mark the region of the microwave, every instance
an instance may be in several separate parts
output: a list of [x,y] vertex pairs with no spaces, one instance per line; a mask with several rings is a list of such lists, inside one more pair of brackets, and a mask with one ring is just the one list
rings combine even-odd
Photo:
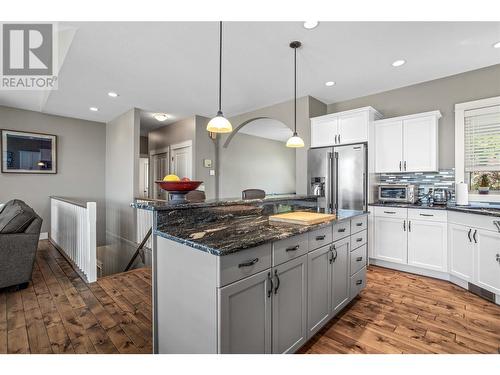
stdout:
[[414,203],[417,201],[418,197],[417,187],[415,185],[407,184],[380,184],[378,188],[378,198],[379,202],[393,202]]

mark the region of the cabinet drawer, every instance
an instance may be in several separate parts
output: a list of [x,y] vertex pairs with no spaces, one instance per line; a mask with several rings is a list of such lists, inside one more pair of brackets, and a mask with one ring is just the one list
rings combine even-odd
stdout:
[[367,228],[367,224],[368,216],[366,215],[364,216],[358,217],[351,219],[351,234],[354,233],[364,230]]
[[470,213],[462,213],[454,211],[448,211],[448,222],[451,223],[460,224],[468,227],[485,229],[496,233],[500,233],[500,217],[481,215]]
[[408,209],[408,219],[421,220],[435,221],[446,222],[447,218],[447,212],[444,210],[422,209]]
[[405,220],[407,217],[407,213],[408,209],[404,208],[394,207],[386,207],[374,206],[374,212],[375,216],[382,217],[404,218]]
[[350,275],[353,275],[360,271],[362,268],[366,266],[367,258],[367,247],[368,246],[364,245],[363,246],[356,249],[351,252],[350,253],[350,271],[351,269]]
[[353,298],[360,293],[362,289],[366,288],[366,267],[363,267],[362,269],[352,276],[351,275],[350,292],[350,297]]
[[275,266],[305,254],[309,251],[308,233],[305,233],[300,235],[294,236],[283,240],[277,241],[273,243],[273,265]]
[[219,271],[218,286],[220,287],[252,275],[271,267],[271,242],[260,246],[240,251],[233,254],[218,257],[219,265]]
[[350,220],[347,220],[340,222],[333,225],[333,241],[337,241],[338,240],[346,237],[350,235],[350,230],[351,226],[350,224]]
[[328,226],[312,231],[308,233],[309,251],[311,251],[318,248],[328,244],[332,242],[332,226],[328,224]]
[[366,230],[352,235],[351,236],[351,251],[367,243],[367,232]]

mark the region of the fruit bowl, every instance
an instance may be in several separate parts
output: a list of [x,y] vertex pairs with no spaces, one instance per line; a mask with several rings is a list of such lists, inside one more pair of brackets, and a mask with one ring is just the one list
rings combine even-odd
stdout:
[[190,192],[198,188],[204,181],[165,181],[160,180],[154,182],[159,185],[161,189],[162,189],[170,193],[171,201],[173,203],[183,203],[187,202],[185,195]]

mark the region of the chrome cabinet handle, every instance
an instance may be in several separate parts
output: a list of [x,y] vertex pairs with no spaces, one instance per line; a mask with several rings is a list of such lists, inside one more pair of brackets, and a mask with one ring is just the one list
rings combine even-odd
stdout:
[[469,229],[468,234],[469,242],[472,242],[471,235],[471,233],[472,229]]
[[477,230],[477,228],[474,232],[473,236],[474,242],[475,243],[477,243],[477,237],[476,239]]
[[356,222],[356,226],[361,226],[364,224],[361,222],[357,223]]
[[431,214],[427,214],[421,213],[418,215],[428,217],[432,217],[435,215]]
[[389,214],[396,214],[396,212],[392,211],[384,211],[384,213]]
[[403,230],[406,231],[406,220],[404,220],[403,223]]
[[256,259],[250,260],[250,261],[238,264],[238,268],[248,267],[252,266],[258,262],[259,260],[259,258],[254,258]]
[[319,235],[321,236],[316,236],[316,238],[314,238],[318,241],[323,240],[326,238],[326,235]]
[[404,168],[405,172],[407,168],[406,166],[407,162],[405,160],[404,163]]
[[362,261],[363,259],[363,257],[357,257],[356,260],[358,262]]
[[334,143],[337,144],[337,134],[335,134],[335,139]]
[[268,272],[267,278],[270,285],[270,287],[267,292],[267,297],[270,298],[272,294],[273,288],[273,283],[271,275],[271,272]]
[[274,294],[277,294],[277,292],[280,286],[280,280],[278,274],[278,272],[275,268],[274,275],[277,281],[277,283],[274,289]]
[[356,283],[356,285],[361,285],[362,284],[362,280],[357,280]]
[[408,231],[411,232],[411,220],[409,220],[408,225]]
[[342,233],[346,231],[346,228],[341,228],[337,230],[339,231],[337,232]]
[[338,142],[341,143],[341,136],[342,135],[338,134]]
[[300,247],[299,243],[298,245],[294,245],[296,246],[286,248],[285,252],[286,251],[287,252],[291,251],[295,251],[299,249]]
[[362,236],[361,238],[357,238],[356,241],[357,242],[361,242],[363,240]]
[[402,161],[400,161],[399,164],[399,169],[401,172],[402,165]]

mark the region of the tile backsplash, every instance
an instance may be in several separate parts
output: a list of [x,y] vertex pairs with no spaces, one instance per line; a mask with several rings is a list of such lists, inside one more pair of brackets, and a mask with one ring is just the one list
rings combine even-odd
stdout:
[[403,173],[398,173],[378,174],[376,178],[377,183],[404,183],[418,185],[419,199],[426,195],[430,188],[440,188],[447,189],[450,193],[453,201],[455,197],[455,168],[451,169],[444,169],[437,172],[425,172]]

